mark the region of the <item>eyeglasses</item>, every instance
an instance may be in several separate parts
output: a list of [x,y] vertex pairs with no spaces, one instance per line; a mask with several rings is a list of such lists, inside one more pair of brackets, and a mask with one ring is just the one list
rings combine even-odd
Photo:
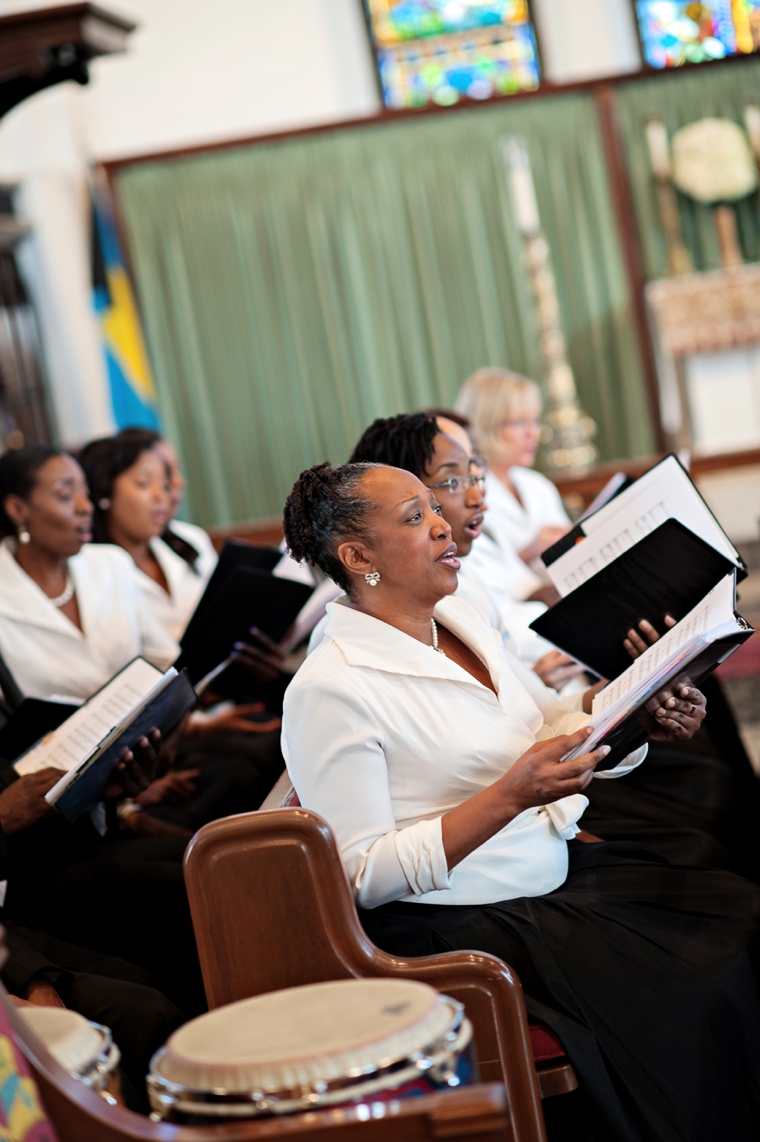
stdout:
[[428,485],[430,488],[439,489],[447,488],[451,495],[457,495],[466,492],[467,488],[471,487],[475,487],[482,493],[485,488],[485,475],[481,472],[476,473],[466,476],[468,477],[456,476],[451,477],[444,482]]

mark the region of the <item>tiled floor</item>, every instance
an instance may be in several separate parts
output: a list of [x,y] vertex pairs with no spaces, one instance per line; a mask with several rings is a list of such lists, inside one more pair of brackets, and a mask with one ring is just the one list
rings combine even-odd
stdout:
[[[745,744],[757,771],[760,775],[760,674],[748,677],[724,680],[723,686],[739,720]],[[741,552],[750,569],[750,576],[739,587],[738,611],[760,632],[760,542],[741,546]],[[760,633],[753,637],[760,639]]]

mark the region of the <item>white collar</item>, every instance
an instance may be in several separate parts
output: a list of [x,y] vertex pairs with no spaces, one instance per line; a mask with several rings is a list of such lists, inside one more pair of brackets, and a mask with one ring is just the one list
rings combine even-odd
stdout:
[[[473,677],[450,659],[395,627],[349,606],[344,599],[338,599],[326,607],[328,618],[323,635],[332,639],[340,649],[349,664],[390,673],[415,676],[453,679],[486,689]],[[498,693],[500,676],[499,636],[489,625],[475,607],[458,597],[449,595],[435,606],[434,616],[473,651],[484,662]]]
[[[14,556],[15,539],[5,538],[0,544],[0,614],[28,625],[52,630],[82,640],[83,634],[53,603],[40,587],[19,565]],[[69,560],[69,565],[75,584],[78,588],[78,557]],[[77,590],[78,598],[83,625],[85,620],[82,610],[82,600]]]

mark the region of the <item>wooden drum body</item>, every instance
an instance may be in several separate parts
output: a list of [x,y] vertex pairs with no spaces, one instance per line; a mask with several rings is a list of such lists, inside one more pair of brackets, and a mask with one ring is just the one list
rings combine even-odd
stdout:
[[153,1059],[147,1085],[154,1118],[197,1125],[264,1116],[288,1114],[351,1103],[389,1101],[476,1082],[471,1044],[472,1030],[460,1004],[423,983],[388,979],[339,981],[283,990],[234,1003],[203,1015],[178,1029]]

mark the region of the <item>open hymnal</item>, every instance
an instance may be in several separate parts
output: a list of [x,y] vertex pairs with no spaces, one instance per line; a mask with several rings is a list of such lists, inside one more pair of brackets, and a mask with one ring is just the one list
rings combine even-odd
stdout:
[[175,727],[195,702],[195,696],[187,677],[171,668],[164,674],[139,657],[134,660],[60,725],[14,763],[15,770],[22,776],[50,767],[62,770],[63,777],[46,795],[49,803],[70,820],[75,820],[99,801],[124,749],[133,749],[139,739],[155,727],[165,734]]
[[568,595],[669,519],[676,520],[736,566],[742,577],[745,567],[740,555],[723,530],[676,456],[671,454],[592,514],[585,517],[565,538],[541,555],[550,578],[561,597]]
[[690,612],[639,657],[622,673],[595,696],[592,707],[591,722],[595,730],[590,738],[569,755],[567,759],[579,756],[605,744],[612,745],[612,751],[600,768],[610,768],[645,740],[657,723],[652,713],[659,703],[658,695],[664,688],[691,684],[697,685],[748,638],[754,633],[752,628],[735,610],[735,571],[724,577]]

